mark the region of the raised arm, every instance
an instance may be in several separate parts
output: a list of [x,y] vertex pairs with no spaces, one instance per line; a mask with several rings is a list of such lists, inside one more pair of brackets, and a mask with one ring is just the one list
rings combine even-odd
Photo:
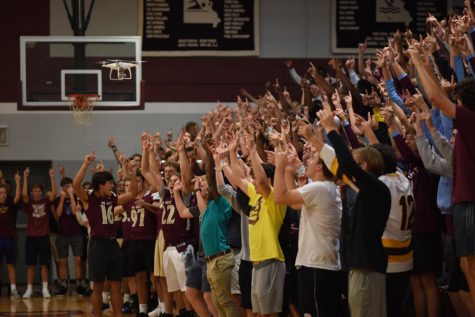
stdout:
[[249,182],[246,178],[239,164],[240,164],[237,157],[237,140],[234,135],[229,141],[228,146],[230,157],[230,162],[232,173],[232,177],[235,184],[240,190],[248,196],[247,189]]
[[[282,205],[291,205],[293,209],[296,206],[301,206],[304,202],[302,197],[298,191],[294,188],[288,188],[286,183],[286,166],[290,163],[287,156],[289,152],[275,152],[275,156],[276,168],[274,178],[274,203]],[[287,169],[288,172],[291,176],[293,173],[291,169]]]
[[176,143],[176,147],[179,154],[179,162],[182,181],[183,192],[191,192],[193,187],[192,186],[193,172],[189,161],[186,155],[185,148],[185,137],[183,132],[181,132],[178,139]]
[[126,166],[125,170],[126,176],[130,178],[130,191],[122,194],[118,196],[117,205],[122,205],[133,199],[137,196],[138,190],[136,173],[137,169],[137,166],[135,166],[133,160],[131,160],[126,164],[122,164]]
[[20,200],[21,196],[21,188],[20,184],[21,178],[18,170],[15,175],[15,194],[13,202],[16,206]]
[[51,190],[49,194],[49,201],[52,202],[55,200],[56,196],[57,188],[55,178],[55,170],[52,168],[49,169],[49,174],[51,185]]
[[23,180],[22,195],[22,199],[25,205],[29,203],[28,181],[28,178],[30,174],[30,168],[28,167],[24,170],[23,175]]
[[173,192],[174,192],[175,204],[180,217],[186,219],[190,218],[194,218],[189,209],[185,205],[181,196],[182,188],[181,180],[177,180],[174,185]]
[[440,86],[433,77],[429,73],[425,67],[423,62],[419,56],[419,52],[411,45],[408,50],[412,61],[415,66],[419,76],[421,82],[429,100],[437,107],[443,111],[447,116],[451,118],[455,118],[456,108],[454,104],[447,96]]
[[87,172],[89,166],[95,159],[95,153],[93,150],[92,152],[87,154],[84,159],[83,163],[79,170],[75,176],[73,182],[73,187],[76,194],[81,201],[86,202],[88,201],[88,196],[86,192],[82,187],[81,185],[85,175]]
[[65,191],[62,189],[61,188],[60,193],[58,205],[55,209],[56,218],[59,219],[62,215],[64,208],[64,202],[67,195]]
[[[246,143],[250,151],[250,156],[252,169],[254,173],[256,185],[262,188],[262,195],[265,199],[270,195],[271,191],[271,185],[266,175],[263,167],[262,162],[256,150],[253,136],[249,135],[245,137]],[[247,187],[245,192],[247,193]]]
[[[120,160],[120,153],[117,147],[115,138],[116,137],[112,136],[108,139],[108,146],[112,151],[115,158],[119,164],[121,163]],[[122,168],[124,168],[123,166]]]

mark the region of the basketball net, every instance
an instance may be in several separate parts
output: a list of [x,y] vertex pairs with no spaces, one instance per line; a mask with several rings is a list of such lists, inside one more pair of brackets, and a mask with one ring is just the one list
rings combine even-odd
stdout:
[[73,113],[73,117],[76,124],[79,125],[89,126],[92,125],[91,113],[94,107],[96,101],[100,99],[100,96],[96,94],[71,94],[67,95],[70,105],[70,109]]

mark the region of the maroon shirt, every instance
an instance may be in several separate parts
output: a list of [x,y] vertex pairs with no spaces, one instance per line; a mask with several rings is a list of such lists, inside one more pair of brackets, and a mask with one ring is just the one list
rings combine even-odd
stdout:
[[175,204],[175,201],[168,189],[163,190],[162,207],[157,214],[157,218],[159,218],[160,224],[163,231],[165,243],[167,245],[176,245],[182,243],[193,243],[193,221],[190,219],[183,219],[180,217]]
[[114,223],[114,208],[117,204],[117,196],[114,194],[108,197],[98,197],[92,190],[88,195],[88,208],[85,212],[88,219],[91,230],[90,234],[92,238],[107,238],[111,239],[116,237],[116,229]]
[[26,206],[27,218],[27,233],[26,231],[28,237],[41,237],[48,236],[50,232],[49,227],[49,214],[51,210],[50,202],[48,197],[45,197],[38,201],[32,201],[31,198],[29,202]]
[[4,204],[0,204],[0,238],[14,238],[16,235],[16,222],[18,209],[18,205],[15,205],[13,201],[13,197],[7,196],[6,202]]
[[452,198],[454,204],[465,202],[475,202],[475,111],[472,111],[464,107],[458,106],[456,108],[456,114],[454,122],[454,128],[458,130],[456,136],[454,147],[453,164],[454,177],[453,178],[453,191]]
[[132,238],[132,231],[131,233],[132,227],[132,221],[130,215],[130,211],[129,213],[126,209],[122,215],[121,222],[123,239],[126,240],[131,240]]
[[[157,225],[155,215],[143,207],[139,209],[136,205],[137,199],[135,199],[123,205],[131,222],[131,238],[134,240],[156,240],[156,235]],[[150,204],[154,201],[151,193],[147,192],[142,198],[145,202]]]
[[[82,226],[78,222],[75,214],[72,212],[70,199],[65,197],[63,205],[63,211],[59,219],[58,234],[65,236],[69,236],[82,234]],[[57,211],[57,209],[61,198],[57,197],[54,202],[55,207]]]

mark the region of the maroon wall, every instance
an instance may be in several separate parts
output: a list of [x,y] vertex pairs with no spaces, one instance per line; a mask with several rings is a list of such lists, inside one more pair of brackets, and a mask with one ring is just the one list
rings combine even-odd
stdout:
[[[298,98],[300,91],[297,85],[293,83],[283,62],[279,59],[241,58],[210,58],[144,58],[148,61],[143,67],[143,78],[145,82],[145,101],[154,101],[181,102],[192,101],[201,102],[228,101],[233,100],[241,87],[256,95],[262,94],[266,81],[274,81],[277,76],[281,84],[287,86],[294,98]],[[2,17],[0,21],[0,30],[3,43],[0,55],[2,77],[3,81],[0,87],[0,102],[14,102],[18,101],[20,69],[19,60],[19,36],[24,35],[49,35],[49,0],[41,0],[31,1],[22,0],[18,1],[5,1],[2,5]],[[300,60],[295,62],[298,70],[303,71],[308,67],[308,61]]]

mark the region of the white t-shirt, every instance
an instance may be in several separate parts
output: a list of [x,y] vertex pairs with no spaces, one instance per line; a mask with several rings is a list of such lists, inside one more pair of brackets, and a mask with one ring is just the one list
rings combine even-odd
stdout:
[[306,185],[297,189],[304,200],[304,204],[302,208],[299,228],[298,253],[296,259],[296,266],[301,266],[331,270],[336,271],[341,269],[339,254],[339,238],[341,225],[342,211],[342,204],[340,194],[338,188],[333,182],[327,181],[322,182],[318,181]]

